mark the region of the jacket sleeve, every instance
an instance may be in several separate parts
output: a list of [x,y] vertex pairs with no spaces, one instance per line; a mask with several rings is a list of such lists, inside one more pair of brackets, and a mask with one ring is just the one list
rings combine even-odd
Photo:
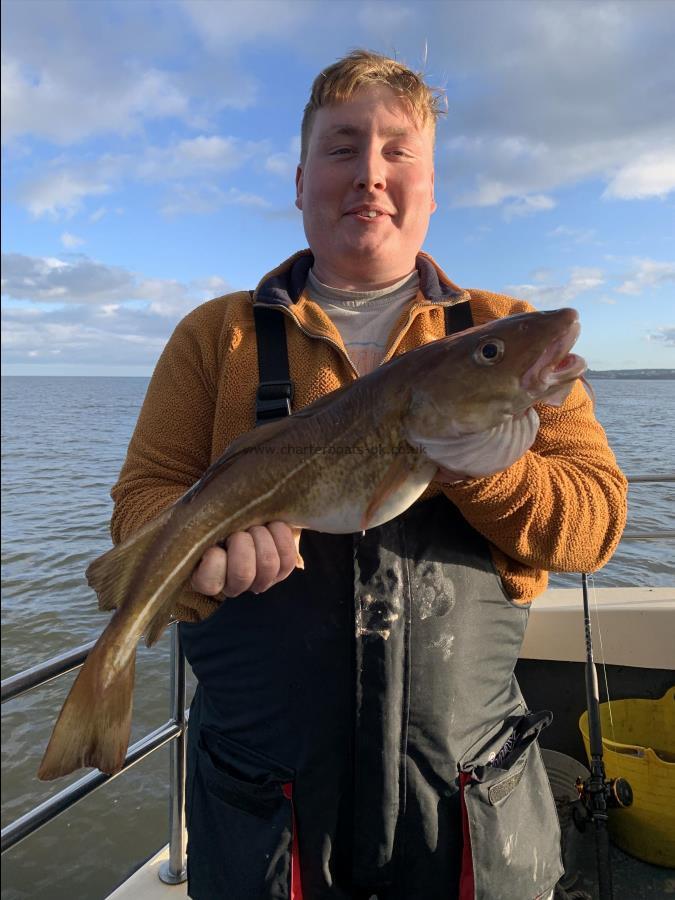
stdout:
[[205,304],[186,317],[177,327],[161,355],[149,385],[118,481],[111,491],[114,507],[111,524],[112,541],[118,543],[175,501],[203,474],[210,462],[216,389],[217,349],[221,328]]
[[627,484],[608,445],[604,431],[593,415],[592,403],[582,384],[578,382],[561,408],[541,404],[536,407],[540,417],[540,428],[535,443],[523,457],[505,471],[489,477],[457,485],[444,485],[443,490],[471,525],[505,555],[528,567],[553,571],[594,571],[606,563],[613,553],[625,527]]

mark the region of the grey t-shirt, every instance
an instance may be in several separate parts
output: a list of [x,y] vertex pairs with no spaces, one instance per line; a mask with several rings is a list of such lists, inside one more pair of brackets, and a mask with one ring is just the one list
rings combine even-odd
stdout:
[[417,295],[419,284],[419,273],[415,270],[395,284],[379,290],[361,292],[338,289],[322,284],[310,269],[306,285],[307,295],[322,308],[339,331],[354,367],[360,375],[366,374],[378,366],[384,355],[391,330],[407,304]]

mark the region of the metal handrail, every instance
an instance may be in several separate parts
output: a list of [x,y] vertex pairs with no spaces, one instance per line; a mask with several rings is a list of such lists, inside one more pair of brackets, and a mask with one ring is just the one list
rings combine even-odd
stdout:
[[[186,732],[187,720],[185,698],[185,662],[177,626],[173,623],[171,639],[171,718],[167,723],[140,739],[128,749],[122,769],[113,776],[96,771],[87,774],[2,829],[1,836],[1,853],[5,852],[103,785],[117,777],[166,744],[170,742],[170,769],[169,860],[160,869],[159,877],[167,883],[176,884],[186,880],[185,801],[185,786]],[[81,666],[96,642],[92,641],[2,681],[1,697],[2,703],[19,696]]]
[[630,483],[655,483],[659,482],[668,483],[675,482],[675,474],[655,473],[648,474],[644,473],[643,474],[633,475],[626,475],[627,481]]
[[[671,539],[675,539],[675,530],[662,530],[652,531],[637,531],[629,530],[623,532],[621,540],[632,541],[654,540]],[[628,475],[626,477],[629,484],[664,483],[670,483],[675,482],[675,474],[656,473],[644,474]]]
[[160,865],[158,876],[164,883],[177,884],[187,881],[185,811],[186,755],[186,742],[185,737],[187,722],[185,699],[185,659],[181,646],[179,629],[175,624],[172,635],[171,672],[172,721],[180,730],[170,748],[170,762],[169,859]]
[[36,687],[45,685],[64,674],[80,667],[97,641],[92,641],[86,644],[68,651],[45,662],[23,671],[2,681],[1,686],[1,703],[20,696]]
[[[171,718],[167,723],[139,740],[129,748],[122,769],[115,776],[92,771],[2,829],[1,837],[3,853],[104,784],[114,779],[164,745],[170,743],[170,776],[169,859],[160,867],[159,878],[166,883],[177,884],[186,880],[185,801],[186,745],[185,736],[188,718],[185,701],[185,660],[181,646],[179,629],[173,623],[171,639]],[[17,697],[81,666],[96,642],[92,641],[6,679],[1,684],[1,703]],[[675,475],[662,473],[627,475],[628,484],[643,483],[675,483]],[[645,532],[624,532],[621,540],[640,540],[669,539],[675,537],[675,531],[662,530]]]
[[2,853],[6,851],[91,793],[120,775],[158,749],[178,735],[180,729],[170,721],[134,744],[128,750],[123,768],[113,776],[97,771],[89,773],[45,801],[2,829]]

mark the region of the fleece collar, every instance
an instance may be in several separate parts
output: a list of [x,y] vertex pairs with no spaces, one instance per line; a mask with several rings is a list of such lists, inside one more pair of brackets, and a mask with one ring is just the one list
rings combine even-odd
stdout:
[[[308,249],[295,254],[263,278],[254,293],[254,304],[293,306],[299,300],[305,287],[308,273],[314,262],[313,253]],[[420,278],[420,292],[425,300],[432,304],[448,305],[469,300],[469,294],[450,281],[430,255],[420,251],[416,259],[416,265]]]

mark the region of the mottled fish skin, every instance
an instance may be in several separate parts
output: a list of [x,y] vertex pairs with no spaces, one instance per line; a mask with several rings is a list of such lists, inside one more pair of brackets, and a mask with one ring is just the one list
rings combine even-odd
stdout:
[[[80,672],[58,718],[37,777],[50,780],[87,765],[112,774],[122,769],[129,740],[136,645],[142,634],[149,645],[156,641],[170,620],[170,612],[205,550],[234,532],[278,519],[300,528],[347,534],[382,524],[407,509],[424,491],[438,468],[420,448],[504,426],[539,402],[561,395],[561,388],[583,374],[585,361],[568,353],[579,332],[576,311],[568,309],[507,317],[428,344],[406,354],[285,419],[261,427],[239,438],[179,501],[118,546],[93,562],[87,570],[88,583],[96,590],[102,610],[116,610]],[[489,356],[498,348],[495,358],[484,358],[485,344],[491,344]]]

